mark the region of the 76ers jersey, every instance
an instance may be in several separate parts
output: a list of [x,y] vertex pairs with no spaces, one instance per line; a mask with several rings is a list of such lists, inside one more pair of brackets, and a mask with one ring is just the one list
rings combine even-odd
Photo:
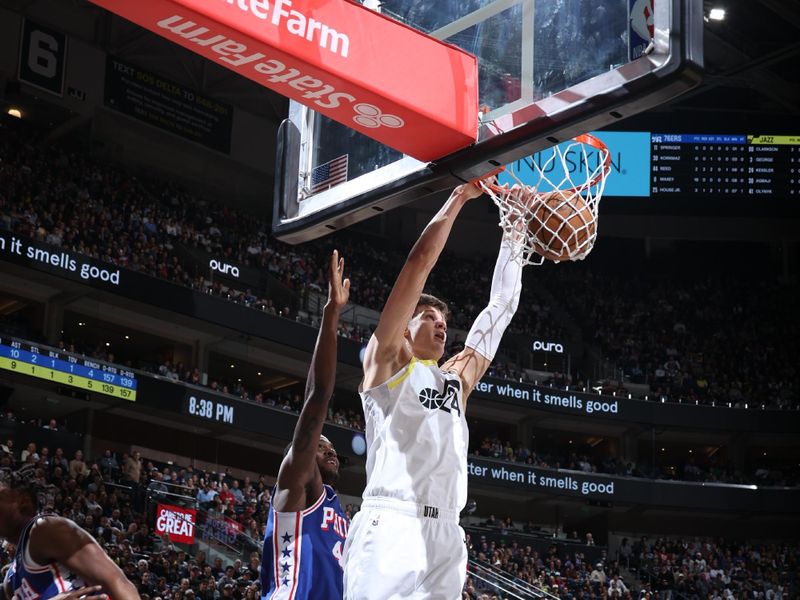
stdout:
[[262,554],[261,577],[262,600],[340,600],[343,596],[343,573],[340,561],[349,524],[335,490],[330,486],[324,484],[322,494],[312,506],[300,512],[277,512],[270,506]]
[[462,384],[458,375],[441,370],[435,361],[412,358],[408,365],[386,382],[360,393],[366,421],[367,459],[367,484],[363,495],[365,499],[375,497],[388,497],[423,505],[435,506],[460,512],[466,503],[467,489],[467,459],[469,434],[462,399]]
[[85,584],[81,579],[77,578],[64,566],[56,563],[41,565],[34,563],[29,554],[28,546],[32,527],[41,516],[37,516],[28,523],[23,530],[14,560],[5,578],[14,600],[46,600],[64,592],[82,588]]

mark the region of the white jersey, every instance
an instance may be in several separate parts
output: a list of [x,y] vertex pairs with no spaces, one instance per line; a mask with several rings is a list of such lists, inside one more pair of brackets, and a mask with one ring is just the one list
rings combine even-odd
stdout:
[[360,393],[366,421],[367,459],[366,467],[367,483],[363,496],[365,500],[369,498],[384,497],[460,512],[467,501],[467,460],[469,435],[462,398],[462,383],[458,375],[441,370],[435,361],[412,358],[409,364],[383,384]]

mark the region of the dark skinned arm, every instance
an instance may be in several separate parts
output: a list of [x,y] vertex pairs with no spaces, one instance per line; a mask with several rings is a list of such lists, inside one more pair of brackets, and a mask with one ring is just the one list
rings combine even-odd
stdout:
[[29,548],[32,560],[40,564],[55,562],[60,563],[91,586],[102,586],[102,591],[116,600],[139,600],[139,595],[135,587],[89,534],[70,520],[58,517],[41,517],[31,530]]
[[337,355],[337,328],[341,311],[348,301],[350,281],[343,278],[344,260],[339,258],[338,251],[334,250],[330,258],[329,273],[329,293],[308,375],[304,404],[295,429],[291,448],[283,460],[278,474],[276,490],[272,500],[275,510],[282,512],[292,512],[302,510],[319,497],[323,488],[322,478],[316,463],[320,437],[335,383]]

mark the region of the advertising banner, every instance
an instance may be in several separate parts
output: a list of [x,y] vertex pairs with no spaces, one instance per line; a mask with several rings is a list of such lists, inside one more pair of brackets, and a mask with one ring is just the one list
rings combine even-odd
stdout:
[[740,431],[765,431],[793,433],[800,430],[800,414],[796,411],[728,408],[729,407],[632,399],[624,396],[610,396],[540,385],[508,379],[485,377],[474,387],[471,397],[515,405],[524,408],[590,419],[599,419],[701,429]]
[[[317,330],[313,327],[237,304],[226,299],[201,293],[187,287],[148,275],[97,260],[73,251],[0,230],[0,261],[5,261],[61,277],[153,306],[206,321],[244,333],[307,351],[314,346]],[[339,339],[339,357],[342,362],[353,365],[361,365],[358,356],[360,348],[356,342]]]
[[92,0],[96,4],[159,35],[395,149],[423,161],[431,161],[472,144],[478,135],[477,59],[469,53],[439,41],[354,2],[321,0],[228,1],[186,0],[150,0],[144,3],[127,0]]
[[158,535],[162,535],[166,534],[173,543],[193,544],[195,536],[196,516],[196,510],[171,505],[159,504],[157,508],[155,531]]
[[772,513],[797,513],[800,509],[800,488],[760,488],[754,485],[735,485],[703,482],[699,483],[674,480],[657,480],[537,467],[521,463],[493,460],[470,456],[468,460],[468,473],[470,485],[508,488],[521,495],[537,493],[590,500],[607,506],[616,505],[630,506],[635,505],[693,509],[714,507],[715,510]]
[[226,154],[230,152],[233,107],[229,105],[201,95],[177,83],[113,57],[108,57],[106,63],[105,86],[105,106],[155,127]]
[[202,539],[208,541],[214,540],[226,545],[231,546],[235,545],[238,536],[241,532],[241,526],[235,521],[223,516],[214,516],[207,514],[204,522],[200,527]]

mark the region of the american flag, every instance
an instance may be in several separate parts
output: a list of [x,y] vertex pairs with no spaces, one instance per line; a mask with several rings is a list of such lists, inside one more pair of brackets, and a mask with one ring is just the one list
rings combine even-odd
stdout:
[[347,180],[348,166],[348,155],[345,154],[330,161],[317,166],[312,170],[310,180],[310,188],[309,192],[313,194],[338,184]]

